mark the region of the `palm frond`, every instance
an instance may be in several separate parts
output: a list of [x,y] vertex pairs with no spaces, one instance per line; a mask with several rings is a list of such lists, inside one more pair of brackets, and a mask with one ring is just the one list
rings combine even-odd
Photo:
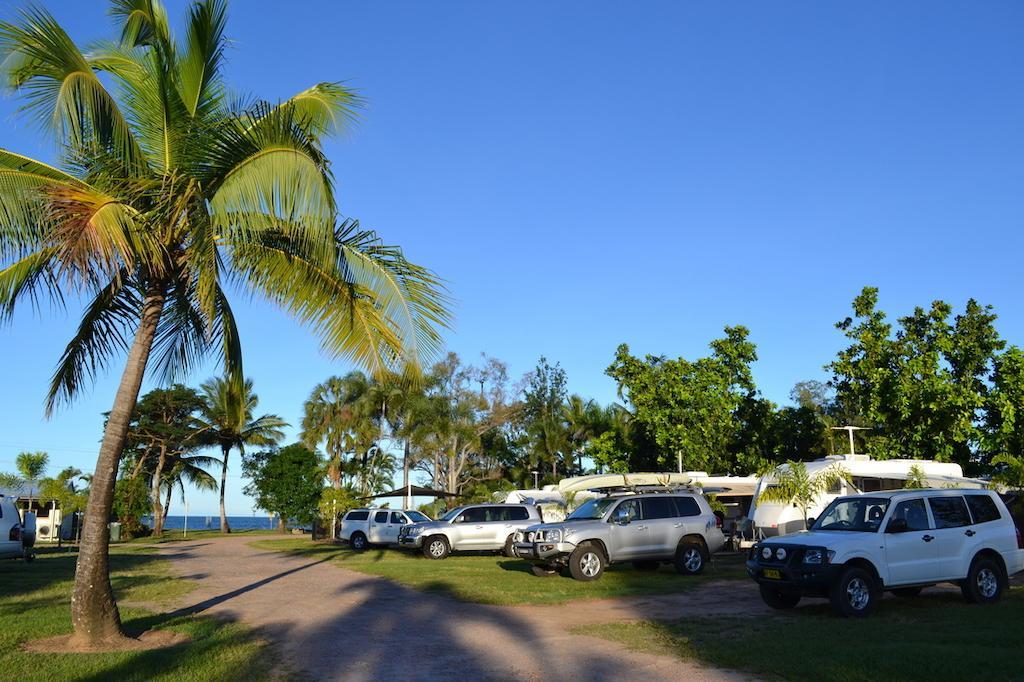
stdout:
[[138,321],[141,304],[133,285],[128,281],[127,273],[121,272],[100,289],[86,308],[76,334],[67,345],[52,378],[46,400],[46,414],[50,416],[60,402],[70,402],[85,383],[93,380],[102,372],[115,354],[126,351],[128,347],[126,335]]
[[308,131],[317,137],[344,132],[351,128],[359,119],[358,110],[364,106],[364,101],[355,91],[340,83],[325,83],[317,84],[299,93],[278,106],[293,108],[297,118]]
[[142,154],[116,102],[104,86],[85,57],[53,16],[41,8],[31,8],[20,11],[20,24],[0,22],[0,70],[7,86],[18,90],[25,103],[21,109],[45,127],[55,132],[74,147],[116,150],[126,167],[137,168],[143,164]]
[[160,48],[166,47],[170,42],[170,30],[166,10],[158,0],[113,0],[109,12],[121,29],[121,40],[124,45],[132,47],[144,45]]
[[223,65],[225,41],[224,36],[228,9],[224,0],[206,0],[195,4],[189,10],[184,45],[179,51],[177,86],[180,97],[190,115],[194,117],[203,110],[218,106],[223,98],[224,89],[219,77]]

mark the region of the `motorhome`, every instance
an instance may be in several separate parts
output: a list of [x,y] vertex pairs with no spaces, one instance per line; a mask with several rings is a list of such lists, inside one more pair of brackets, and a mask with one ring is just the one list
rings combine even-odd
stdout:
[[[907,480],[913,477],[912,469],[916,467],[923,475],[925,486],[936,488],[952,487],[980,489],[989,487],[986,481],[964,477],[962,469],[958,464],[912,459],[873,460],[869,455],[849,453],[844,455],[833,455],[806,463],[807,473],[812,478],[833,467],[842,467],[850,476],[849,482],[840,483],[816,498],[807,512],[808,518],[817,517],[830,502],[839,496],[905,488]],[[787,470],[789,465],[785,464],[759,479],[749,514],[756,539],[785,535],[805,529],[803,510],[790,503],[760,502],[761,492],[776,484],[776,472]]]

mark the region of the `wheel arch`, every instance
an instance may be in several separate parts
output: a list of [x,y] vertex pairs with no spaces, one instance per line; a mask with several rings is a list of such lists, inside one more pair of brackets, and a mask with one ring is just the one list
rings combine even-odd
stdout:
[[710,557],[710,551],[706,540],[700,533],[687,533],[681,537],[677,544],[677,549],[686,542],[695,540],[702,546],[706,556]]
[[971,567],[979,558],[988,558],[994,560],[1000,568],[1002,573],[1001,578],[1005,586],[1008,581],[1008,573],[1004,558],[1001,553],[990,547],[985,547],[976,551],[968,565],[968,573]]
[[576,543],[576,548],[588,543],[594,545],[599,549],[603,556],[606,564],[610,564],[612,560],[611,560],[606,543],[602,540],[598,538],[587,538]]
[[884,585],[881,575],[879,571],[872,561],[864,557],[857,556],[849,559],[844,563],[844,566],[861,568],[867,571],[873,578],[876,582],[877,586],[881,589]]

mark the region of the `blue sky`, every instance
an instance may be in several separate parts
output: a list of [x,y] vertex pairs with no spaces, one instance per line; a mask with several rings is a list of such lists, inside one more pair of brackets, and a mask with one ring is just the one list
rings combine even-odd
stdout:
[[[542,354],[566,367],[572,390],[608,403],[616,387],[603,373],[618,343],[627,342],[635,352],[698,357],[725,324],[746,324],[759,348],[755,376],[767,397],[784,403],[793,382],[818,377],[843,341],[834,327],[862,285],[879,286],[882,307],[896,317],[940,297],[960,308],[970,296],[996,307],[1000,332],[1012,343],[1024,343],[1024,302],[1020,300],[1024,170],[1024,5],[1014,2],[820,2],[288,3],[236,0],[231,8],[229,81],[240,90],[276,100],[323,80],[347,80],[370,102],[363,122],[349,137],[329,143],[342,209],[447,278],[458,307],[447,345],[467,358],[485,352],[507,361],[514,376],[529,370]],[[0,396],[0,470],[11,469],[19,449],[48,449],[53,473],[66,464],[93,469],[102,418],[113,399],[116,371],[48,422],[41,413],[46,384],[76,318],[25,309],[0,334],[5,389]],[[312,335],[264,304],[237,304],[248,368],[265,409],[298,424],[302,402],[316,382],[351,368],[322,356]],[[44,2],[80,42],[111,35],[104,2]],[[34,128],[13,115],[16,101],[0,100],[0,146],[50,159],[52,151]],[[230,482],[229,513],[250,513],[235,464]],[[214,497],[191,497],[190,509],[201,514],[216,509]],[[0,7],[5,19],[20,5],[7,0]],[[185,2],[169,2],[170,14],[179,18]]]

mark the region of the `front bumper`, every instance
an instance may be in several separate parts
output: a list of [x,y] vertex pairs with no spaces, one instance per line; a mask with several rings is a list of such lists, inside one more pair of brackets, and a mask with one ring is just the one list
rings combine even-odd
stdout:
[[398,536],[398,544],[400,547],[411,548],[420,548],[422,544],[423,533],[414,536],[402,535]]
[[575,544],[564,542],[527,542],[523,541],[513,544],[514,554],[520,558],[539,563],[548,564],[563,562],[575,548]]
[[811,596],[827,596],[831,587],[838,578],[842,566],[827,563],[823,564],[807,564],[792,562],[792,565],[772,562],[763,562],[757,559],[747,559],[746,566],[748,575],[759,584],[777,587],[782,590],[794,591]]

